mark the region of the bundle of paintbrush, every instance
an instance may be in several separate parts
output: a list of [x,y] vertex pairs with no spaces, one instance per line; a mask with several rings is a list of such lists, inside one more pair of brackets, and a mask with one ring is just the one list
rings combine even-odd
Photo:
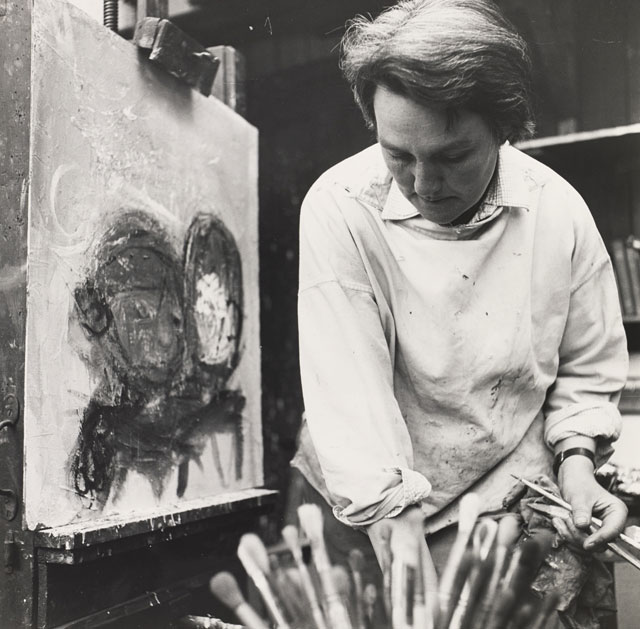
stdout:
[[249,534],[242,536],[238,549],[238,556],[260,595],[265,618],[257,613],[244,599],[234,579],[227,572],[215,576],[210,583],[213,593],[231,609],[247,629],[374,629],[384,628],[403,629],[542,629],[558,601],[554,594],[540,600],[532,593],[530,587],[551,545],[551,535],[542,534],[517,543],[521,529],[517,516],[507,515],[498,521],[486,518],[478,519],[479,503],[477,496],[469,493],[461,502],[457,535],[441,578],[437,578],[425,545],[421,544],[422,522],[416,519],[416,545],[399,544],[392,538],[390,542],[391,561],[378,584],[371,582],[363,572],[364,560],[361,551],[353,550],[348,559],[348,567],[331,565],[324,540],[322,511],[315,505],[303,505],[298,510],[301,531],[294,526],[287,526],[282,530],[283,543],[268,550],[256,535]]
[[361,552],[355,549],[348,555],[349,570],[344,566],[331,564],[324,541],[322,511],[315,505],[303,505],[298,510],[300,529],[290,524],[282,530],[282,543],[267,549],[257,535],[247,534],[241,537],[237,555],[261,598],[260,609],[264,608],[264,618],[245,600],[235,579],[228,573],[218,573],[210,582],[212,593],[235,613],[236,617],[249,629],[373,629],[389,626],[385,618],[380,617],[382,607],[378,597],[378,589],[363,579],[364,559]]
[[435,626],[439,629],[543,629],[557,602],[557,597],[554,593],[540,599],[531,589],[531,585],[551,547],[553,535],[546,531],[524,540],[520,536],[520,522],[516,516],[506,515],[498,521],[486,518],[470,521],[462,511],[456,540],[443,574],[439,589],[439,608]]

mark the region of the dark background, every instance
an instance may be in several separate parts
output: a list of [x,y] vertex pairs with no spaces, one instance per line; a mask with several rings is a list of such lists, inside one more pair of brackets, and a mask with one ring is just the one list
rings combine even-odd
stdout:
[[[292,456],[303,407],[298,370],[296,304],[298,251],[297,239],[299,206],[309,186],[326,168],[373,142],[338,68],[338,47],[347,20],[359,13],[376,15],[390,2],[355,0],[257,0],[216,2],[200,0],[191,13],[171,19],[206,46],[226,44],[236,47],[246,58],[247,119],[260,130],[260,238],[263,419],[266,486],[285,491],[287,465]],[[530,45],[534,67],[537,137],[614,127],[640,121],[640,3],[635,0],[498,0],[501,7]],[[605,240],[640,231],[640,160],[635,139],[629,146],[605,140],[594,146],[592,141],[538,154],[576,185],[590,205]],[[277,538],[279,512],[265,524],[267,538]]]

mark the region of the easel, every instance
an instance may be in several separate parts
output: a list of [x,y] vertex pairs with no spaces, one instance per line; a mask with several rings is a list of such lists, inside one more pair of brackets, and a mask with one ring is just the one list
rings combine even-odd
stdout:
[[[24,407],[27,300],[27,242],[30,230],[28,207],[30,188],[29,172],[33,138],[31,126],[32,94],[31,74],[33,54],[32,3],[21,0],[0,0],[0,57],[11,60],[0,73],[0,184],[0,228],[3,237],[0,252],[0,538],[4,544],[0,572],[0,626],[9,628],[91,627],[100,626],[126,627],[128,619],[143,618],[163,620],[189,612],[193,593],[202,588],[215,571],[232,565],[239,535],[255,528],[258,517],[268,511],[275,501],[275,492],[262,489],[247,489],[189,503],[182,509],[161,509],[128,519],[107,517],[87,523],[48,527],[27,527],[25,520],[24,485],[25,445]],[[166,17],[167,0],[138,0],[138,16]]]

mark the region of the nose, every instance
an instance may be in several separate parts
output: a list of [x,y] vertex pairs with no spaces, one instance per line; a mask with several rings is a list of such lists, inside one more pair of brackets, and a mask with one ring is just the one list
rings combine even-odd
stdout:
[[432,164],[424,162],[417,162],[414,171],[414,190],[417,195],[424,198],[429,198],[436,197],[441,193],[443,186],[443,176],[438,167]]

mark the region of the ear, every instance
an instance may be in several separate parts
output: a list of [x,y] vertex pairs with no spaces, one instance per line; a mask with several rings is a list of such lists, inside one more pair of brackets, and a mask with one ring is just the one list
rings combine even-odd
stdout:
[[92,282],[87,282],[74,290],[75,308],[79,321],[87,333],[91,336],[100,336],[105,333],[111,322],[112,314],[102,291],[96,287]]

